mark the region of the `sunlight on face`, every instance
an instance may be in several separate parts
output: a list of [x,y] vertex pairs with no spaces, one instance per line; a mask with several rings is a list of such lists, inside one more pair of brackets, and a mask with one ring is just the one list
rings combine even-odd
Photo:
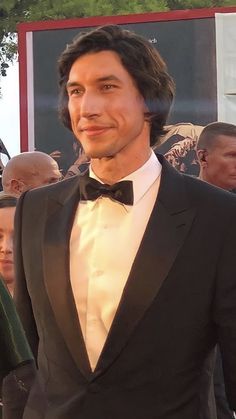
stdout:
[[73,132],[82,145],[86,155],[92,158],[114,157],[115,156],[125,154],[129,156],[131,161],[136,153],[136,149],[149,149],[149,125],[145,119],[146,105],[131,76],[124,67],[118,55],[112,51],[101,51],[101,52],[86,54],[76,60],[71,67],[67,89],[69,100],[68,107],[70,115]]

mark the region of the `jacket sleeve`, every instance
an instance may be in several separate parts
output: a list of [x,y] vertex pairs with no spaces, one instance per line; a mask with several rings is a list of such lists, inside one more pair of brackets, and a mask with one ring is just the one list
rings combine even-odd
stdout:
[[229,405],[232,410],[236,412],[236,215],[236,208],[230,218],[221,221],[226,224],[225,234],[217,267],[217,272],[216,289],[213,308],[214,320],[216,324],[221,355],[225,382],[226,393]]
[[10,372],[5,378],[3,382],[2,392],[3,410],[3,419],[19,419],[23,418],[24,411],[28,398],[31,388],[37,376],[37,374],[34,362],[29,362],[19,366],[15,369]]

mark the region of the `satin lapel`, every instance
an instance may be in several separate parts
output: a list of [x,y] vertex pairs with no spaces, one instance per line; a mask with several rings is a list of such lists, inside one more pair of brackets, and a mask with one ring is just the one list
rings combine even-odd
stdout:
[[162,175],[161,183],[158,197],[145,232],[144,236],[134,262],[128,279],[115,317],[96,369],[94,374],[99,374],[113,362],[125,345],[131,334],[158,293],[174,262],[191,226],[195,212],[194,208],[189,208],[189,204],[187,203],[184,188],[184,181],[178,173],[163,162]]
[[43,244],[43,255],[45,282],[48,295],[57,324],[64,338],[66,344],[76,364],[85,377],[88,377],[91,371],[81,330],[71,287],[69,272],[69,243],[71,230],[75,212],[77,208],[79,195],[78,188],[78,180],[62,186],[62,190],[66,196],[65,200],[62,193],[60,199],[52,198],[48,200],[48,206],[47,219],[45,225],[45,232]]

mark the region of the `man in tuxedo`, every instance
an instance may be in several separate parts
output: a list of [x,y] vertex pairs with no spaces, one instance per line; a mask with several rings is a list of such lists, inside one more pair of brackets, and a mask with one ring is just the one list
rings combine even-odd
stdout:
[[[114,25],[107,25],[79,35],[65,50],[59,60],[60,88],[60,114],[65,125],[73,131],[91,162],[87,172],[50,186],[26,192],[19,200],[16,218],[16,303],[30,343],[37,358],[40,378],[38,387],[32,388],[24,414],[24,419],[203,419],[215,419],[215,406],[210,398],[212,378],[213,354],[217,342],[221,347],[228,400],[232,409],[236,408],[236,221],[235,217],[236,201],[234,197],[194,178],[180,174],[161,157],[153,154],[151,147],[163,131],[174,94],[173,82],[160,55],[148,41],[138,35]],[[38,391],[45,395],[45,404],[37,403]]]

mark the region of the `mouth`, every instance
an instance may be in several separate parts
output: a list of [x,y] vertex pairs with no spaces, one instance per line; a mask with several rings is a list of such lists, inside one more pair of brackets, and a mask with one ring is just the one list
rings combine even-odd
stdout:
[[91,137],[100,135],[108,131],[112,127],[102,126],[87,126],[79,129],[81,133],[85,133],[87,136]]
[[1,259],[0,262],[1,265],[13,265],[13,261],[11,260],[5,259]]

